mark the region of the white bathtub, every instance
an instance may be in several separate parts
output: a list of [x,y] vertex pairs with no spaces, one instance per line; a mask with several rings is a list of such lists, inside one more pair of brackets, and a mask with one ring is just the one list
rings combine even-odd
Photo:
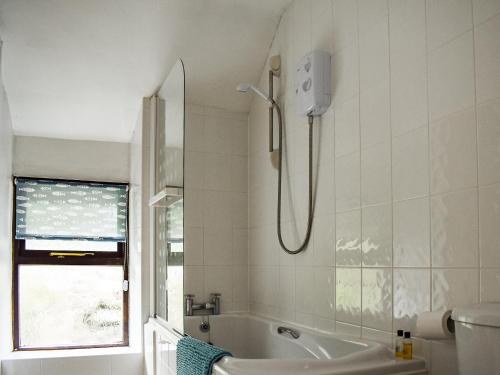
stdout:
[[[420,359],[409,361],[395,360],[390,349],[379,343],[342,335],[322,333],[287,323],[280,322],[249,315],[226,314],[208,317],[211,326],[210,333],[203,337],[214,344],[230,351],[235,357],[225,357],[214,366],[213,375],[250,375],[263,374],[290,375],[294,374],[315,375],[344,375],[427,374],[424,361]],[[278,334],[277,329],[281,326],[293,328],[301,334],[296,340],[287,334]],[[196,319],[188,323],[192,331],[196,324]],[[193,332],[187,332],[196,336]]]

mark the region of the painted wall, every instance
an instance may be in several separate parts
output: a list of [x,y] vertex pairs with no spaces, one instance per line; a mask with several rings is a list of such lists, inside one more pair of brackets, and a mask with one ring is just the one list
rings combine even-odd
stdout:
[[[2,214],[0,216],[0,284],[3,286],[0,289],[0,332],[3,332],[0,342],[0,357],[11,350],[11,326],[9,317],[11,313],[11,272],[10,268],[11,260],[10,254],[11,244],[12,178],[13,135],[8,100],[3,84],[2,78],[0,76],[0,211]],[[0,69],[1,67],[1,41],[0,43]]]
[[80,141],[37,137],[15,136],[14,174],[21,176],[47,177],[103,181],[129,181],[130,166],[129,157],[129,143],[90,141]]
[[248,165],[247,150],[248,141],[247,115],[206,107],[190,105],[186,109],[185,162],[185,281],[184,290],[185,294],[195,294],[195,302],[207,302],[210,294],[214,292],[221,293],[221,311],[248,311],[248,276],[247,181]]
[[[2,362],[2,375],[9,375],[53,375],[86,374],[90,372],[101,375],[140,375],[143,371],[141,302],[141,218],[140,211],[141,177],[142,169],[140,160],[142,123],[138,120],[131,143],[118,143],[87,141],[81,141],[15,136],[13,170],[8,175],[62,178],[101,181],[123,181],[131,183],[130,200],[130,261],[130,340],[131,348],[96,349],[77,351],[22,353],[8,354]],[[9,326],[4,332],[10,332],[10,319],[3,319]],[[10,250],[10,240],[8,245]]]
[[[332,78],[333,100],[329,111],[315,123],[316,206],[312,240],[305,253],[297,256],[286,255],[280,248],[276,238],[276,171],[272,168],[267,151],[267,107],[258,99],[254,100],[249,117],[249,244],[250,308],[253,312],[328,330],[333,330],[390,341],[392,332],[400,328],[414,331],[417,314],[427,310],[435,310],[482,301],[500,301],[500,76],[500,2],[473,0],[319,0],[315,1],[295,0],[284,14],[269,55],[280,54],[283,62],[278,98],[284,110],[286,125],[286,161],[287,181],[284,185],[284,241],[293,248],[303,239],[307,212],[307,119],[296,117],[294,106],[294,68],[299,59],[310,50],[322,49],[332,53]],[[435,374],[456,374],[454,343],[421,342],[419,352],[428,352],[429,366]],[[260,85],[267,88],[267,69],[263,70]]]

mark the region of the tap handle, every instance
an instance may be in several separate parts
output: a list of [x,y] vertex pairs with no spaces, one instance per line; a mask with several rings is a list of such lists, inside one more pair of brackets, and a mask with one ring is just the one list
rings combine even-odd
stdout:
[[211,293],[210,295],[212,303],[213,303],[213,314],[215,315],[219,315],[220,313],[220,306],[221,302],[220,300],[221,294],[219,293]]
[[193,294],[185,294],[185,298],[188,299],[194,299],[195,295]]

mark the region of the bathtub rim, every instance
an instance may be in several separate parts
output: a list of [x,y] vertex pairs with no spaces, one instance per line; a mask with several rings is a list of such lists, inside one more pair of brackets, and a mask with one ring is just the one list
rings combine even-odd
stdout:
[[214,370],[221,374],[226,373],[227,367],[232,367],[246,361],[258,361],[251,363],[263,365],[274,366],[285,361],[292,366],[297,366],[301,364],[306,364],[310,368],[314,368],[318,370],[327,369],[334,363],[341,366],[348,366],[359,360],[366,363],[391,365],[396,368],[402,368],[403,372],[412,371],[417,371],[417,373],[426,369],[426,365],[425,360],[416,355],[412,361],[399,361],[394,358],[391,348],[388,344],[371,339],[361,338],[359,336],[327,331],[306,326],[293,322],[283,321],[268,317],[246,312],[229,312],[218,315],[203,316],[209,319],[219,319],[227,317],[246,318],[256,320],[268,325],[271,331],[270,334],[274,334],[274,328],[278,326],[286,326],[313,335],[328,338],[334,338],[339,340],[357,344],[365,347],[364,349],[333,359],[301,358],[270,358],[266,359],[260,358],[254,359],[250,359],[238,357],[224,357],[214,365]]

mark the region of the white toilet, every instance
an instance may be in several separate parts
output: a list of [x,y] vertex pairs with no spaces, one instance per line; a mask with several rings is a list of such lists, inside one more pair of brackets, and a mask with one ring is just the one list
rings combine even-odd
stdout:
[[452,318],[455,322],[456,338],[458,357],[459,375],[500,375],[500,303],[482,303],[454,309],[452,314]]

